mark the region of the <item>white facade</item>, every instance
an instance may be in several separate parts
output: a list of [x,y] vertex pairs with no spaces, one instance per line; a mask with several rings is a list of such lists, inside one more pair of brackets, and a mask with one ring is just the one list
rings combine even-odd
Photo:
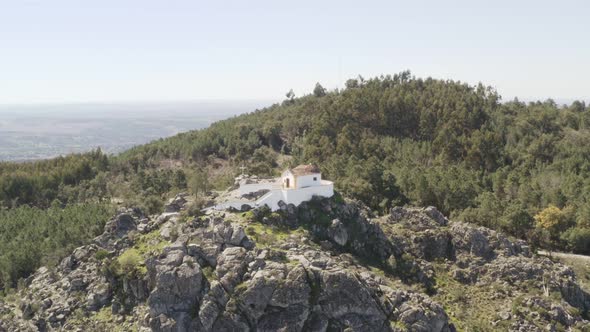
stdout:
[[280,201],[297,206],[303,202],[311,200],[314,196],[325,197],[330,197],[334,195],[333,182],[321,179],[321,173],[317,172],[302,171],[296,172],[287,169],[275,182],[248,184],[242,184],[238,190],[240,196],[247,194],[256,192],[265,189],[270,191],[255,201],[237,201],[221,203],[213,208],[220,210],[231,208],[239,209],[245,204],[255,208],[266,204],[273,211],[280,209],[279,204]]
[[294,174],[289,170],[287,170],[282,173],[281,180],[282,188],[285,189],[293,189],[295,188],[296,180]]
[[284,189],[297,189],[314,186],[321,186],[322,184],[321,173],[313,173],[301,175],[296,175],[290,170],[285,170],[282,175],[282,183]]
[[296,189],[286,190],[282,190],[284,199],[283,201],[288,204],[293,204],[297,206],[303,202],[311,200],[313,196],[326,197],[330,197],[334,195],[333,186],[333,182],[324,180],[318,184],[313,186],[309,186]]

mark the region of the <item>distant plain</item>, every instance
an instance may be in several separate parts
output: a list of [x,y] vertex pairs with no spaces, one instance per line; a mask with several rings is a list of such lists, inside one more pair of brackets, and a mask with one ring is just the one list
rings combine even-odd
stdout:
[[137,145],[146,143],[153,140],[174,135],[181,132],[208,127],[213,122],[243,113],[251,112],[270,103],[262,101],[210,101],[206,102],[162,103],[75,104],[26,105],[0,105],[0,161],[26,161],[50,158],[65,154],[83,152],[100,147],[105,152],[115,154]]

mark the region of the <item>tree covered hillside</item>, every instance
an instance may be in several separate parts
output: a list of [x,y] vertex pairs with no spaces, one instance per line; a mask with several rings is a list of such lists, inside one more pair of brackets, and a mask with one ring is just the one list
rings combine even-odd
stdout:
[[[83,193],[79,190],[84,187],[90,187],[89,183],[100,173],[107,170],[109,165],[108,155],[103,154],[100,149],[84,154],[74,154],[53,159],[35,162],[22,163],[0,162],[0,206],[13,207],[25,204],[41,207],[47,207],[56,199],[64,202],[85,200],[85,196],[105,196],[106,183],[95,183],[91,186],[98,192]],[[93,182],[100,182],[99,179]]]
[[85,204],[83,205],[71,205],[64,208],[57,206],[52,206],[46,209],[24,206],[7,210],[0,210],[0,290],[14,286],[19,278],[25,277],[32,273],[41,265],[54,266],[75,248],[86,243],[102,232],[106,221],[115,211],[106,204]]
[[404,72],[397,75],[380,77],[367,80],[360,78],[347,81],[345,90],[328,92],[318,85],[312,94],[297,99],[290,95],[283,103],[217,123],[205,130],[189,132],[130,150],[118,159],[133,170],[148,169],[168,158],[179,159],[202,166],[209,165],[218,158],[229,161],[235,167],[246,161],[251,171],[258,173],[275,173],[279,154],[293,155],[292,164],[313,162],[319,164],[326,177],[336,181],[337,189],[384,213],[393,206],[401,204],[433,205],[455,218],[503,230],[537,244],[590,253],[590,109],[584,103],[576,102],[569,106],[560,106],[551,100],[526,104],[516,100],[500,104],[500,97],[494,89],[482,85],[470,86],[459,82],[416,78]]

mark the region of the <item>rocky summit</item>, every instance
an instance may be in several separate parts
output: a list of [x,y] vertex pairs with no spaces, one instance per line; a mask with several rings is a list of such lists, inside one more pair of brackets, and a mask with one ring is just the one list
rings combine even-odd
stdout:
[[576,281],[576,276],[570,268],[535,254],[525,243],[486,228],[450,221],[433,207],[415,208],[395,207],[387,216],[377,217],[360,203],[336,196],[330,199],[319,199],[296,206],[282,204],[276,213],[264,208],[235,212],[211,212],[194,218],[187,213],[187,196],[180,195],[170,201],[162,215],[144,216],[140,210],[121,210],[105,227],[104,233],[88,245],[77,248],[55,268],[41,268],[28,278],[17,293],[0,300],[0,331],[392,331],[455,331],[459,330],[502,331],[587,331],[590,296]]

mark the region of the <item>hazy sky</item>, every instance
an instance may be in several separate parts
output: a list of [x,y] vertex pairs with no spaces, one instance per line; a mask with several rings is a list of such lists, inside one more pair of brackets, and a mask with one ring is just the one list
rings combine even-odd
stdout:
[[261,99],[280,100],[291,87],[298,95],[310,92],[317,81],[329,89],[341,86],[346,79],[360,74],[367,77],[410,69],[417,76],[455,79],[472,83],[482,82],[496,87],[505,99],[517,96],[524,98],[590,99],[590,6],[588,1],[357,1],[264,1],[86,0],[0,0],[0,103],[159,101],[207,99]]

